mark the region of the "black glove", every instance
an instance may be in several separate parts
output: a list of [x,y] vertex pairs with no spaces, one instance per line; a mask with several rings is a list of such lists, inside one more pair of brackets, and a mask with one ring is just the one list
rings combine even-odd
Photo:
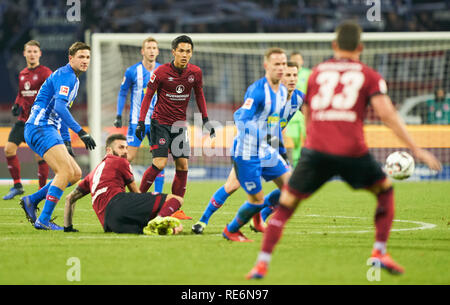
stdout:
[[122,117],[121,115],[117,115],[115,120],[113,124],[116,128],[121,128],[122,126]]
[[71,225],[67,227],[64,227],[64,232],[79,232],[77,229],[73,228],[73,225]]
[[14,117],[15,116],[19,116],[22,111],[22,107],[15,103],[12,107],[11,110],[11,111]]
[[[216,136],[215,131],[216,130],[212,127],[208,127],[211,125],[209,124],[210,125],[205,127],[210,131],[210,138],[214,138]],[[203,119],[202,117],[203,123],[204,128],[205,126],[209,121],[208,117],[204,117]]]
[[86,149],[91,150],[93,150],[96,146],[96,144],[93,138],[87,133],[86,133],[83,129],[78,132],[78,135],[83,142],[84,142]]
[[138,121],[138,122],[135,133],[136,137],[141,141],[144,139],[145,135],[145,122],[143,121]]
[[69,141],[64,141],[64,143],[67,149],[69,154],[73,157],[75,157],[74,153],[73,152],[72,145],[71,147],[71,142]]

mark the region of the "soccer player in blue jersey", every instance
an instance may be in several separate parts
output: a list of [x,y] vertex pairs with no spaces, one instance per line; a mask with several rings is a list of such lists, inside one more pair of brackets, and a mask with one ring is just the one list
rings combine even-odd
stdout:
[[[287,101],[280,112],[280,133],[276,136],[271,136],[270,141],[273,146],[278,148],[280,154],[288,164],[287,152],[284,145],[281,130],[285,128],[287,123],[302,106],[304,96],[302,92],[296,89],[296,85],[298,76],[298,65],[293,62],[288,62],[287,67],[282,79],[282,84],[286,86],[288,93]],[[234,168],[232,168],[225,184],[214,193],[203,214],[199,221],[193,225],[192,230],[195,234],[201,234],[207,225],[211,217],[225,202],[234,192],[240,188],[240,184],[236,176]],[[278,200],[281,191],[277,188],[268,195],[264,197],[264,207],[260,213],[253,216],[254,221],[251,224],[252,229],[256,231],[262,231],[263,228],[260,217],[262,217],[263,223],[272,212],[272,207]]]
[[[118,128],[122,127],[122,114],[126,101],[128,91],[131,90],[130,103],[130,113],[128,130],[127,134],[128,154],[128,160],[131,162],[135,157],[142,142],[135,134],[140,112],[141,104],[146,92],[148,82],[153,73],[160,65],[156,60],[159,53],[158,43],[153,37],[149,37],[143,41],[141,51],[142,61],[137,63],[126,70],[120,89],[117,101],[117,114],[113,125]],[[155,94],[151,101],[150,107],[145,119],[145,134],[150,142],[150,122],[157,96]],[[155,192],[160,193],[162,192],[164,181],[164,170],[159,173],[155,179]]]
[[[67,127],[77,133],[87,149],[91,150],[95,148],[96,144],[94,140],[74,119],[69,110],[77,95],[79,84],[79,75],[87,70],[90,62],[90,47],[82,42],[75,42],[69,49],[69,63],[53,72],[42,86],[36,98],[25,126],[25,140],[31,149],[46,161],[55,174],[54,179],[36,193],[22,198],[21,204],[25,211],[28,219],[32,222],[36,217],[35,212],[42,195],[45,194],[46,198],[44,206],[39,218],[34,221],[35,229],[54,230],[62,230],[63,228],[53,223],[50,219],[56,205],[68,185],[72,185],[79,181],[82,173],[80,168],[71,155],[64,142],[65,138],[69,140]],[[61,129],[62,136],[57,132]],[[35,197],[40,197],[38,202]]]
[[244,98],[245,102],[234,114],[234,120],[237,127],[237,133],[231,149],[232,160],[237,178],[241,186],[248,195],[248,200],[241,206],[233,220],[224,228],[223,235],[227,240],[243,242],[250,241],[241,233],[240,228],[248,222],[253,216],[261,211],[264,206],[264,194],[262,190],[261,177],[268,181],[274,181],[279,188],[286,184],[289,177],[289,167],[284,159],[280,156],[278,151],[270,146],[267,142],[267,135],[279,135],[280,123],[280,113],[287,100],[287,88],[280,83],[285,72],[287,61],[285,51],[279,48],[271,48],[265,52],[264,60],[265,76],[251,85],[247,90]]

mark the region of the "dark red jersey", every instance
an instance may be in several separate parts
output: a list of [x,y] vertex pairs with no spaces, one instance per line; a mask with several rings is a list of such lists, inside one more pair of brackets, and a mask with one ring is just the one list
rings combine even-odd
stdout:
[[129,161],[125,158],[112,155],[107,155],[97,167],[79,183],[78,188],[83,194],[91,193],[92,198],[93,208],[103,227],[106,208],[112,198],[119,193],[126,191],[125,186],[134,181],[134,177],[132,173]]
[[159,124],[171,125],[177,121],[186,121],[186,111],[191,95],[192,89],[194,89],[197,105],[203,117],[207,117],[206,103],[203,91],[202,71],[199,67],[189,63],[185,69],[179,69],[174,66],[172,62],[160,66],[155,70],[148,83],[145,95],[141,107],[139,121],[144,121],[152,98],[156,91],[157,97],[156,104],[152,115],[152,119],[156,119]]
[[365,142],[363,126],[368,104],[371,97],[377,94],[387,94],[386,82],[376,71],[360,62],[347,59],[331,59],[316,66],[309,77],[305,102],[309,107],[310,116],[308,121],[305,147],[329,154],[353,157],[361,156],[368,152],[368,148]]
[[42,65],[40,65],[33,69],[26,68],[21,71],[19,75],[19,88],[15,103],[22,107],[22,111],[18,118],[21,122],[22,121],[26,122],[28,119],[32,105],[33,105],[35,98],[42,85],[49,76],[51,75],[52,71],[48,68]]

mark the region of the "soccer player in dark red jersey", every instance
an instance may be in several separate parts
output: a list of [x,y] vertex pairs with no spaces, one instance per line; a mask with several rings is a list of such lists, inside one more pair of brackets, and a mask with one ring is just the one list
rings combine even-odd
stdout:
[[[132,172],[128,158],[128,145],[125,135],[119,134],[113,134],[106,139],[106,155],[102,161],[90,174],[86,176],[66,198],[64,217],[64,232],[76,232],[72,222],[76,201],[90,193],[92,197],[93,208],[105,232],[128,233],[156,235],[157,234],[167,235],[179,233],[182,229],[180,221],[176,218],[170,216],[179,209],[183,201],[181,197],[173,195],[147,193],[143,194],[138,191]],[[125,185],[131,191],[125,192]]]
[[[16,196],[24,193],[23,187],[21,183],[20,166],[19,160],[17,156],[17,151],[20,144],[25,141],[24,136],[24,131],[25,123],[29,117],[30,111],[36,96],[41,86],[52,72],[49,68],[40,64],[40,58],[42,54],[39,42],[35,40],[31,40],[25,44],[23,54],[26,60],[27,67],[22,70],[19,75],[19,86],[18,93],[12,108],[12,115],[18,117],[17,121],[9,134],[8,141],[5,146],[5,154],[10,174],[14,181],[14,185],[10,190],[2,199],[7,200],[12,199]],[[46,183],[48,175],[49,169],[48,165],[39,155],[35,154],[35,158],[38,163],[38,170],[39,186],[43,187]]]
[[[157,93],[157,100],[151,120],[151,147],[153,158],[152,164],[145,172],[141,181],[140,190],[143,193],[147,191],[153,183],[156,177],[166,167],[169,150],[175,161],[176,171],[172,186],[172,193],[183,198],[186,190],[188,167],[188,160],[190,153],[190,149],[186,118],[186,111],[191,95],[192,89],[194,90],[197,104],[202,116],[204,126],[208,122],[208,118],[205,99],[202,87],[203,83],[202,76],[202,70],[197,66],[189,63],[193,53],[193,43],[190,37],[182,35],[172,40],[172,52],[174,60],[158,67],[148,82],[146,94],[142,102],[136,135],[141,140],[145,134],[145,119],[153,94]],[[209,128],[211,137],[215,136],[214,128]]]
[[278,207],[269,222],[263,237],[262,247],[255,266],[247,275],[247,279],[264,278],[275,246],[280,240],[285,224],[293,214],[301,200],[308,198],[333,176],[338,175],[355,189],[363,188],[374,194],[377,199],[377,207],[375,213],[375,241],[371,257],[374,263],[394,274],[404,273],[404,268],[396,263],[385,250],[394,215],[394,195],[392,183],[369,152],[364,140],[363,123],[368,103],[370,103],[384,124],[392,130],[407,146],[418,159],[434,170],[441,170],[441,164],[433,154],[418,147],[408,133],[403,122],[397,113],[387,93],[386,81],[374,70],[359,61],[363,46],[360,40],[362,29],[357,23],[345,22],[336,28],[337,39],[332,42],[334,58],[326,61],[315,67],[309,79],[304,109],[307,132],[305,147],[298,163],[288,183],[282,191]]

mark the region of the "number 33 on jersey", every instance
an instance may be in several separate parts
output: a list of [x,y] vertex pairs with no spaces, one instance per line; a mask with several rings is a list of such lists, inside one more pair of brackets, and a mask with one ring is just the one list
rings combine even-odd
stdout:
[[364,141],[363,124],[370,98],[376,94],[387,94],[387,85],[383,78],[374,70],[359,61],[331,59],[315,67],[309,79],[305,102],[309,107],[310,115],[308,123],[305,147],[331,154],[345,156],[360,156],[366,153],[368,149]]

